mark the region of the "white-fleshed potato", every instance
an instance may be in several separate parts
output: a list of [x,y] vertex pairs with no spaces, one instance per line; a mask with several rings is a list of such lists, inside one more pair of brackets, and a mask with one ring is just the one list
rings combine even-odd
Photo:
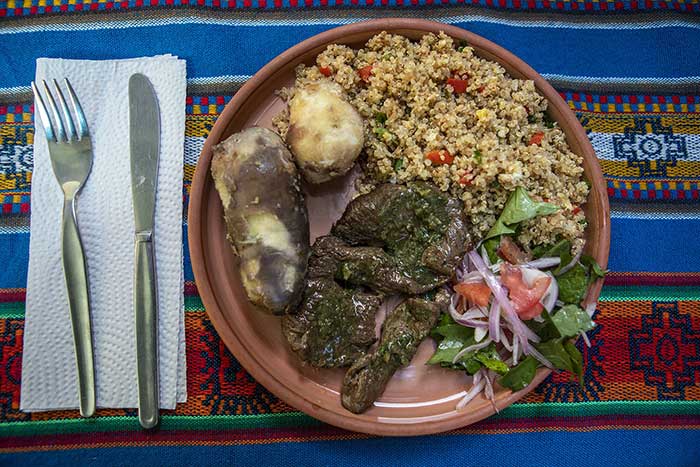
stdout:
[[322,183],[344,174],[352,167],[364,145],[363,120],[353,106],[345,100],[340,86],[328,80],[319,80],[296,90],[289,103],[289,128],[285,138],[306,180],[311,183]]
[[309,251],[309,230],[308,215],[300,185],[300,177],[290,154],[281,138],[271,130],[258,127],[252,127],[237,133],[215,146],[211,169],[216,188],[223,204],[228,238],[234,250],[240,258],[241,279],[248,298],[254,303],[276,314],[294,311],[301,298]]

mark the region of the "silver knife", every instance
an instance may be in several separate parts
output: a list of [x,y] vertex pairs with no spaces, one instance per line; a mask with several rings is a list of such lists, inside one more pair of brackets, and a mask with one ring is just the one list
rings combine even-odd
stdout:
[[154,220],[158,166],[160,146],[160,112],[155,92],[148,78],[141,74],[133,74],[129,81],[129,108],[131,175],[135,233],[134,282],[134,304],[137,356],[138,395],[140,424],[145,428],[152,428],[158,424],[159,412],[157,313],[158,308],[154,251]]

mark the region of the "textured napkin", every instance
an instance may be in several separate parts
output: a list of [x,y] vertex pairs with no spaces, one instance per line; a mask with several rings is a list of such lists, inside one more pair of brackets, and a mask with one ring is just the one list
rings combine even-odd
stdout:
[[[186,84],[185,62],[169,55],[136,59],[101,61],[37,59],[36,81],[67,77],[73,86],[85,113],[91,135],[94,155],[92,171],[78,199],[77,210],[79,228],[87,261],[89,284],[98,407],[129,408],[138,405],[135,333],[132,298],[133,282],[134,229],[130,170],[128,88],[129,77],[136,72],[146,75],[153,84],[159,102],[161,121],[160,153],[154,235],[158,293],[160,408],[172,409],[186,397],[183,297],[182,189]],[[61,263],[60,229],[63,196],[52,170],[42,124],[37,119],[34,146],[29,270],[28,275],[21,394],[21,409],[27,411],[78,408],[78,386],[68,302]]]

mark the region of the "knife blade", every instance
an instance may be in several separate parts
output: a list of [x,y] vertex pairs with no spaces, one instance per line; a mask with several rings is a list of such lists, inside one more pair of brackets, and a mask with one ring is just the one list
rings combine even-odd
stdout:
[[137,366],[139,417],[140,424],[145,428],[152,428],[158,424],[159,398],[158,365],[157,306],[156,272],[154,250],[154,218],[156,202],[156,192],[160,146],[160,114],[157,98],[153,87],[148,78],[141,74],[133,74],[129,81],[129,117],[131,178],[135,233],[134,274],[134,308],[137,354]]

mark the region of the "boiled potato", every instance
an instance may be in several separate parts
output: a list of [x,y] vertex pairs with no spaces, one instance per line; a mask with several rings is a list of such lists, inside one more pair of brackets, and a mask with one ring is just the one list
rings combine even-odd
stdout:
[[340,86],[330,81],[323,80],[297,89],[289,103],[289,127],[286,139],[306,180],[312,183],[322,183],[347,172],[353,165],[363,146],[364,139],[362,118],[352,105],[344,99]]
[[215,147],[211,168],[216,188],[223,204],[228,238],[240,259],[240,269],[243,286],[250,301],[276,314],[294,311],[301,298],[310,247],[308,215],[300,185],[300,178],[291,155],[280,137],[272,131],[264,128],[254,127],[233,135]]

